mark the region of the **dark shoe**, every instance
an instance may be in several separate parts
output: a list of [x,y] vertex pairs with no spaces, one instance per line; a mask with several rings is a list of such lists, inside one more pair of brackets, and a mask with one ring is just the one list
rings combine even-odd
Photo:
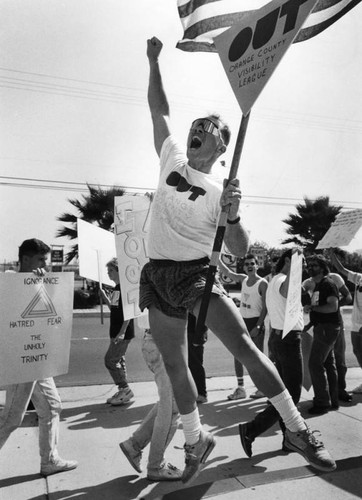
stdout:
[[333,407],[329,406],[317,406],[313,405],[308,411],[309,414],[316,415],[321,415],[326,413]]
[[288,453],[291,451],[287,446],[286,441],[286,437],[284,432],[283,436],[282,445],[282,451]]
[[343,391],[339,393],[338,398],[340,401],[345,402],[351,402],[353,398],[353,396],[346,391]]
[[338,410],[339,408],[339,404],[337,403],[332,403],[330,409],[333,410]]
[[246,423],[244,424],[239,424],[239,433],[242,446],[246,455],[250,458],[252,457],[252,444],[255,438],[250,437],[247,433],[248,429],[248,424]]

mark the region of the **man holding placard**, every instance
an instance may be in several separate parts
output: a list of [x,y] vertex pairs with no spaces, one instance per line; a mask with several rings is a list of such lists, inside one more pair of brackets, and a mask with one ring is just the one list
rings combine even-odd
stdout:
[[[59,432],[59,426],[61,407],[61,401],[53,377],[45,379],[11,385],[7,385],[5,406],[0,416],[0,449],[4,446],[11,433],[17,429],[21,424],[31,398],[37,413],[39,424],[39,446],[41,461],[40,473],[45,476],[74,469],[79,465],[73,460],[65,460],[59,457],[57,448]],[[38,276],[44,276],[46,263],[50,248],[43,241],[36,239],[30,239],[24,241],[19,248],[19,254],[20,272],[27,273],[33,272]]]
[[[241,192],[238,179],[230,179],[224,189],[211,175],[212,166],[228,146],[230,131],[218,115],[210,115],[193,121],[188,137],[186,156],[171,134],[169,119],[170,114],[168,101],[164,91],[158,60],[162,47],[161,41],[154,37],[147,42],[147,53],[150,69],[148,99],[153,125],[155,150],[160,158],[161,170],[160,181],[153,201],[148,244],[149,262],[143,267],[140,282],[140,310],[148,308],[150,324],[153,337],[163,357],[181,417],[185,439],[185,467],[182,480],[187,484],[196,477],[215,445],[215,437],[202,429],[196,402],[196,388],[188,368],[187,351],[187,317],[188,311],[198,315],[207,276],[218,219],[223,207],[229,207],[224,242],[233,254],[243,257],[248,250],[248,233],[242,223],[239,211]],[[323,444],[317,440],[300,415],[273,364],[252,342],[244,322],[235,304],[226,294],[218,279],[215,279],[205,323],[218,337],[226,347],[247,369],[255,384],[270,400],[285,421],[287,444],[308,460],[316,468],[330,471],[336,469],[336,465]]]

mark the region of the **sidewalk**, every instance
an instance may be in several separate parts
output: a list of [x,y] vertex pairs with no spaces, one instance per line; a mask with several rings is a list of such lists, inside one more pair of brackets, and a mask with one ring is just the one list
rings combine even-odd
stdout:
[[[62,457],[79,460],[79,469],[44,478],[40,477],[36,419],[33,412],[28,413],[21,428],[12,435],[0,454],[0,500],[55,500],[79,498],[87,500],[118,500],[147,499],[179,500],[214,499],[221,500],[252,499],[337,500],[362,498],[362,395],[354,395],[352,404],[342,404],[339,410],[322,416],[308,418],[307,410],[313,391],[303,391],[300,407],[311,428],[321,430],[324,443],[337,462],[337,471],[330,473],[319,473],[307,466],[305,460],[296,453],[281,452],[281,434],[277,425],[253,443],[253,459],[246,458],[240,444],[237,424],[251,419],[256,411],[264,407],[266,399],[228,401],[227,396],[234,387],[235,377],[207,379],[209,403],[199,406],[203,426],[215,435],[217,444],[200,476],[191,486],[185,488],[181,482],[150,483],[146,478],[146,473],[139,475],[133,470],[119,448],[118,443],[128,438],[133,429],[137,426],[156,400],[156,387],[153,382],[131,383],[136,401],[124,407],[113,407],[105,404],[106,399],[114,392],[114,386],[109,385],[59,388],[63,403],[59,450]],[[183,470],[184,461],[182,432],[179,428],[166,453],[167,460]],[[362,381],[361,368],[349,368],[347,375],[347,388],[351,390]],[[246,387],[248,395],[255,389],[247,376]],[[0,391],[0,406],[4,401],[4,391]],[[145,470],[148,450],[146,450],[143,463]]]

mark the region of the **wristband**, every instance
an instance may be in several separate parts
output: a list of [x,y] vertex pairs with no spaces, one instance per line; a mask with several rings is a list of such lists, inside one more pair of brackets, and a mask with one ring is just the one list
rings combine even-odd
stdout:
[[227,219],[227,223],[230,224],[237,224],[240,220],[240,216],[237,217],[237,218],[233,220]]

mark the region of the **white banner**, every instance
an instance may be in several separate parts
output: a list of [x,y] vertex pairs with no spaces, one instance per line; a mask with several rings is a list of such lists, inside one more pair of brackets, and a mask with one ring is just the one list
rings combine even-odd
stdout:
[[341,247],[349,245],[360,229],[362,225],[362,209],[358,209],[340,213],[324,236],[318,244],[317,249]]
[[107,271],[106,265],[111,259],[116,257],[115,238],[112,232],[102,229],[81,219],[78,219],[77,229],[78,235],[78,246],[79,272],[80,276],[94,281],[114,287],[114,282],[110,280]]
[[1,327],[0,336],[1,340],[0,359],[0,386],[31,381],[68,373],[69,356],[73,314],[73,303],[74,273],[49,273],[42,277],[36,276],[32,273],[0,273],[0,280],[1,299],[0,306]]
[[116,248],[119,266],[119,271],[122,294],[122,302],[125,321],[139,316],[141,312],[138,306],[139,300],[139,285],[140,275],[142,268],[148,261],[148,257],[146,245],[146,240],[148,229],[148,219],[151,203],[149,197],[144,195],[126,195],[119,197],[115,197],[115,216],[114,220]]
[[316,0],[306,0],[302,2],[290,2],[290,0],[274,0],[262,8],[245,13],[241,23],[232,27],[214,39],[215,45],[233,90],[244,115],[248,114],[256,100],[294,39],[316,3]]
[[284,338],[294,327],[297,323],[302,308],[301,301],[302,266],[303,255],[296,252],[292,254],[290,274],[289,284],[286,307],[285,317],[282,338]]

